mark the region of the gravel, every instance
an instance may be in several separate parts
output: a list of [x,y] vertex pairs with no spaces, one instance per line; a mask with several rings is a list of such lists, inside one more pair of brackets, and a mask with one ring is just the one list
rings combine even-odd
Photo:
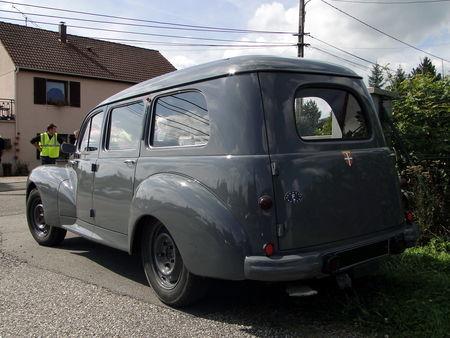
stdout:
[[219,336],[236,337],[254,336],[245,332],[251,328],[247,326],[227,323],[197,317],[171,309],[151,304],[123,295],[118,295],[97,285],[88,284],[82,281],[30,266],[3,253],[0,257],[0,337],[49,336],[64,336],[68,337],[91,336],[108,336],[159,337],[163,336],[180,337],[215,337]]

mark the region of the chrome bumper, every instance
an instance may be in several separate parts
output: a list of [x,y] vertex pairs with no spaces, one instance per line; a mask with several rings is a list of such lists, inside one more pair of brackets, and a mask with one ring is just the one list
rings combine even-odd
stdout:
[[390,249],[391,244],[402,242],[403,248],[414,246],[418,236],[418,228],[416,224],[405,224],[400,231],[393,232],[354,243],[308,252],[304,252],[296,254],[276,255],[270,257],[262,256],[249,256],[245,257],[244,266],[245,279],[264,281],[289,281],[322,277],[328,275],[324,270],[324,262],[334,255],[338,256],[353,251],[356,255],[360,253],[360,249],[385,243],[387,248],[384,254],[381,251],[372,257],[367,257],[363,256],[360,260],[341,267],[336,272],[347,270],[369,263],[386,256],[397,251]]

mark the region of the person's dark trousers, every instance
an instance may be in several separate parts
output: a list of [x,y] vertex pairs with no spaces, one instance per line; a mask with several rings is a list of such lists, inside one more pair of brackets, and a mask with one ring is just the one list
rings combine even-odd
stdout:
[[40,156],[41,162],[42,165],[51,164],[55,164],[56,162],[56,158],[52,158],[47,156]]

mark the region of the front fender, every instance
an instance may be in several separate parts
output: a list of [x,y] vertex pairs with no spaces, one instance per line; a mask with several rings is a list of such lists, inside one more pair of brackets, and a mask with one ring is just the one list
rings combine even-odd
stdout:
[[[60,226],[63,224],[68,224],[67,219],[71,219],[75,220],[76,214],[76,184],[73,183],[74,177],[73,169],[59,166],[46,165],[35,168],[30,174],[27,181],[27,198],[30,191],[35,187],[39,190],[45,213],[44,217],[47,224],[54,226]],[[67,220],[62,223],[62,219]]]
[[172,235],[183,258],[184,263],[189,271],[197,275],[211,277],[229,279],[244,279],[244,259],[248,244],[247,236],[242,226],[227,208],[212,192],[195,180],[175,174],[159,174],[150,177],[143,181],[137,188],[131,207],[131,226],[129,230],[129,244],[131,248],[135,231],[135,226],[142,217],[150,215],[162,222]]

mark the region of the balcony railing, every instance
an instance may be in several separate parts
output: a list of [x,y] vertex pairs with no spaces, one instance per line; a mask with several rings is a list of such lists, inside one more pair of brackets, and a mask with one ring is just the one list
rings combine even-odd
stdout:
[[11,120],[15,120],[15,100],[11,99],[1,99],[0,97],[0,121]]

